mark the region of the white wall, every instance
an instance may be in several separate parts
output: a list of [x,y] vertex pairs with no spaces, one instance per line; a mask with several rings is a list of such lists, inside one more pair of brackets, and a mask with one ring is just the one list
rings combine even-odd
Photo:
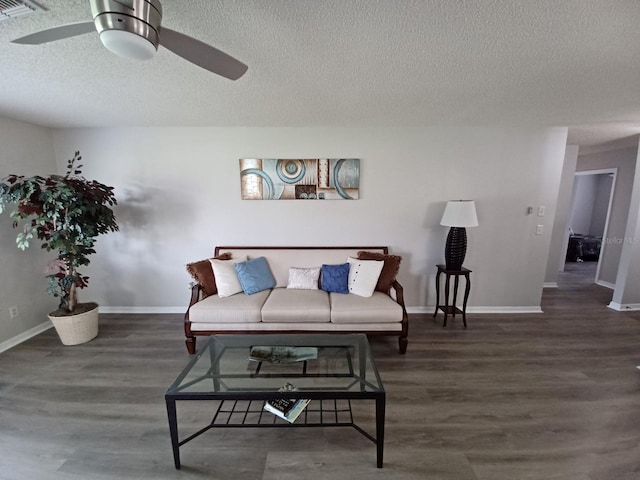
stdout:
[[[8,211],[0,216],[0,351],[10,347],[26,336],[50,325],[46,315],[57,306],[53,298],[46,295],[46,282],[42,272],[52,256],[42,251],[38,245],[23,251],[17,249],[15,241],[17,231],[13,230]],[[57,172],[53,148],[52,130],[0,117],[0,178],[13,174],[29,176],[37,174],[45,175]],[[20,315],[16,318],[10,318],[9,309],[16,305]]]
[[[434,303],[434,264],[442,262],[446,228],[438,225],[446,200],[463,198],[476,199],[480,227],[468,229],[468,251],[465,266],[473,270],[470,305],[476,309],[535,308],[539,306],[567,133],[566,129],[430,128],[130,128],[122,129],[68,129],[54,131],[55,154],[60,168],[75,149],[83,153],[86,176],[115,187],[120,204],[115,211],[122,231],[100,238],[91,267],[90,287],[81,297],[122,312],[153,309],[183,311],[188,303],[188,278],[184,264],[210,256],[215,245],[389,245],[392,252],[404,256],[399,279],[404,286],[407,306],[417,312]],[[361,199],[354,201],[241,201],[238,158],[254,158],[324,158],[345,157],[361,159]],[[542,219],[526,214],[527,206],[547,207],[547,216]],[[534,235],[537,222],[546,225],[545,235]]]

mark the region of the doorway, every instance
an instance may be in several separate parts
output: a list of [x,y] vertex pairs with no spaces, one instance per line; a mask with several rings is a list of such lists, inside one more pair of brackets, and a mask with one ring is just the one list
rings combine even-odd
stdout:
[[606,265],[607,234],[616,180],[617,168],[583,171],[575,173],[571,203],[566,232],[566,249],[565,262],[563,271],[581,276],[594,283],[613,289],[616,283],[605,280],[601,276],[603,265]]

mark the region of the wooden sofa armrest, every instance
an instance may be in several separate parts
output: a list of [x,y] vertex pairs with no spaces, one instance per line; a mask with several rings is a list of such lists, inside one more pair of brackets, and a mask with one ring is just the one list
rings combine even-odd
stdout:
[[203,294],[202,286],[198,283],[194,283],[191,289],[191,296],[189,306],[190,307],[202,299],[202,292]]
[[396,280],[394,280],[392,284],[392,288],[395,293],[395,299],[398,303],[404,307],[403,288],[400,283]]
[[408,314],[406,310],[404,301],[403,288],[400,283],[396,279],[392,284],[392,288],[395,294],[395,300],[402,308],[403,315],[402,324],[402,333],[399,339],[399,349],[401,354],[405,354],[407,349],[408,341]]
[[191,297],[190,302],[184,317],[184,328],[186,339],[185,343],[189,354],[195,354],[195,337],[191,330],[191,325],[189,317],[189,309],[202,298],[202,289],[201,284],[197,283],[192,285],[191,292]]

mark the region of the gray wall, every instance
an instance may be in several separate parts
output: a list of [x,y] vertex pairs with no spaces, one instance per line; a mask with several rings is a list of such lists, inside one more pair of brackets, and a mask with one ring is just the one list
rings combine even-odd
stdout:
[[607,240],[603,240],[603,246],[598,281],[613,285],[616,281],[624,237],[627,226],[629,207],[634,184],[634,179],[638,147],[632,147],[582,155],[578,156],[576,171],[580,172],[613,168],[617,169],[616,181],[609,222],[608,230],[606,234]]
[[589,235],[599,236],[603,236],[605,231],[608,208],[611,196],[611,190],[613,186],[613,174],[600,174],[596,176],[596,195],[595,195],[591,222],[589,230]]
[[591,230],[592,219],[597,190],[597,180],[595,175],[577,175],[575,180],[569,220],[569,227],[574,234],[589,235]]
[[564,269],[564,262],[566,255],[569,233],[567,225],[570,211],[574,179],[579,147],[575,145],[568,145],[565,152],[565,156],[562,168],[560,183],[550,248],[545,277],[545,285],[552,287],[557,286],[557,281],[558,273]]
[[[17,249],[15,241],[16,233],[7,212],[0,215],[0,293],[0,351],[4,350],[20,339],[23,334],[31,330],[38,331],[50,325],[46,315],[56,307],[56,302],[45,294],[46,284],[43,273],[45,267],[51,259],[51,255],[42,251],[38,245],[23,252]],[[0,117],[0,179],[11,173],[28,175],[56,173],[56,168],[53,146],[52,130]],[[8,313],[11,306],[18,306],[19,316],[12,319]]]
[[[447,228],[439,225],[446,200],[468,198],[476,200],[480,226],[468,229],[469,248],[465,265],[473,270],[470,311],[539,311],[545,268],[541,258],[547,259],[567,135],[567,129],[445,128],[326,128],[128,128],[62,129],[53,131],[53,148],[58,171],[63,171],[67,159],[77,149],[83,154],[86,176],[114,186],[119,202],[116,213],[122,231],[99,238],[91,265],[84,271],[91,276],[89,288],[81,292],[81,301],[99,301],[102,312],[184,312],[189,296],[186,263],[211,256],[215,245],[356,245],[383,244],[404,258],[399,278],[405,289],[405,300],[410,311],[431,311],[435,300],[434,280],[435,264],[442,262]],[[361,199],[354,201],[241,201],[238,158],[361,158]],[[31,322],[22,326],[37,325],[56,302],[43,294],[42,268],[46,262],[16,250],[11,231],[0,246],[4,261],[29,273],[14,284],[22,296],[2,301],[1,310],[7,313],[9,305],[39,302],[38,312],[29,315]],[[32,164],[10,164],[3,159],[3,167],[18,173],[49,172],[51,163],[51,131],[19,124],[26,138],[20,140],[3,130],[14,151],[26,151]],[[542,219],[526,213],[528,207],[545,206],[547,214]],[[545,225],[544,235],[534,234],[539,222]],[[22,258],[31,258],[28,268]]]
[[603,236],[605,228],[611,189],[613,185],[613,175],[602,173],[603,174],[576,175],[570,216],[569,219],[569,227],[577,234],[597,236]]
[[[71,151],[78,149],[84,154],[86,173],[114,187],[121,203],[117,211],[122,231],[99,239],[97,255],[90,268],[92,275],[90,289],[82,294],[116,310],[167,309],[184,310],[188,297],[185,264],[211,255],[215,244],[326,245],[384,244],[404,257],[400,275],[408,307],[417,311],[435,303],[434,281],[435,263],[441,263],[447,229],[439,224],[446,200],[468,198],[476,200],[480,227],[468,229],[469,244],[466,265],[474,271],[470,304],[474,309],[539,308],[546,260],[566,140],[566,129],[444,128],[127,128],[121,129],[67,129],[54,132],[56,155],[61,167]],[[348,157],[361,159],[361,199],[351,202],[241,201],[238,158],[276,158]],[[543,219],[525,214],[528,206],[548,208]],[[544,235],[534,235],[539,220],[547,226]]]
[[628,219],[622,244],[622,251],[620,265],[616,281],[616,288],[610,306],[617,310],[625,310],[629,309],[640,310],[640,283],[638,280],[640,277],[640,169],[636,168],[633,180],[634,187],[631,197],[627,219]]

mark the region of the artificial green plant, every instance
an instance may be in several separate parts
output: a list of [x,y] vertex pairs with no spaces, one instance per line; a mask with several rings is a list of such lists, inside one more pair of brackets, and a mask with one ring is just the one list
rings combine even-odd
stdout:
[[77,268],[89,265],[89,255],[95,253],[94,244],[98,235],[119,230],[112,207],[117,204],[113,188],[93,180],[88,180],[82,176],[81,155],[76,151],[73,158],[68,161],[66,175],[56,175],[27,177],[11,174],[0,181],[0,213],[6,210],[8,204],[16,204],[15,209],[10,212],[14,228],[21,227],[16,239],[17,247],[24,251],[34,239],[40,240],[42,249],[57,252],[57,258],[49,264],[45,273],[49,281],[47,292],[60,299],[59,308],[61,314],[73,314],[78,305],[77,289],[87,287],[89,277],[80,273]]

